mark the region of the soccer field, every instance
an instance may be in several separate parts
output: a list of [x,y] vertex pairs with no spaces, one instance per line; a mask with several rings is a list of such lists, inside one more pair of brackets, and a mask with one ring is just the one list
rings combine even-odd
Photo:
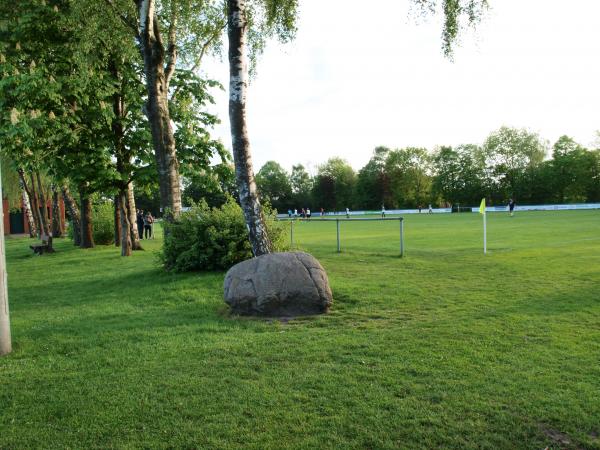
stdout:
[[316,255],[328,272],[334,295],[333,311],[324,316],[283,321],[229,317],[222,301],[223,273],[191,274],[164,274],[155,257],[162,240],[144,241],[146,251],[121,259],[115,246],[82,251],[59,239],[55,255],[32,258],[25,239],[8,239],[7,250],[14,353],[0,359],[0,448],[197,448],[308,449],[487,448],[600,448],[600,211],[567,211],[488,214],[488,255],[482,253],[482,218],[479,214],[405,215],[405,258],[398,258],[398,222],[342,222],[342,253],[337,254],[335,222],[297,222],[294,229],[297,246]]
[[[501,252],[569,246],[576,248],[581,242],[600,240],[600,211],[536,211],[518,213],[513,217],[501,212],[487,213],[487,232],[488,252],[492,254]],[[483,220],[481,215],[473,213],[451,214],[408,214],[404,216],[405,251],[418,256],[435,254],[444,255],[449,252],[457,254],[477,254],[483,252]],[[340,216],[341,251],[354,254],[393,255],[399,253],[399,223],[395,221],[363,221],[355,220],[344,222],[345,216]],[[327,253],[327,248],[336,251],[336,221],[332,216],[323,219],[299,220],[294,221],[294,242],[296,246],[317,253]],[[380,216],[353,216],[354,219],[368,218],[376,219]],[[387,214],[387,218],[400,217]]]

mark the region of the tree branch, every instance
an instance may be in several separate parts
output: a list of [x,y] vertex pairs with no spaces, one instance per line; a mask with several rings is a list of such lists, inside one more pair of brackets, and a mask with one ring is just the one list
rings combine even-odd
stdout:
[[121,13],[115,5],[113,0],[105,0],[105,3],[110,6],[117,16],[120,18],[124,25],[125,25],[133,31],[136,38],[138,41],[140,37],[137,25],[129,20],[126,16]]
[[[200,53],[194,65],[191,70],[192,73],[196,71],[199,67],[201,63],[202,59],[206,52],[214,42],[221,34],[227,25],[226,20],[222,25],[216,29],[214,33],[208,38],[202,46]],[[171,102],[175,99],[180,90],[183,85],[179,85],[175,90],[171,98]]]

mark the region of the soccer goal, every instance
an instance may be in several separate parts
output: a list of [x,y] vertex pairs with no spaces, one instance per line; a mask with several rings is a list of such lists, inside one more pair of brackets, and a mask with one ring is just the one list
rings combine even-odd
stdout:
[[[317,219],[314,221],[320,223],[327,222],[336,223],[337,252],[342,253],[342,236],[340,224],[343,222],[363,222],[374,221],[378,222],[383,221],[397,221],[399,224],[398,230],[399,236],[399,256],[404,257],[404,217],[394,217],[392,218],[353,218]],[[295,220],[290,220],[290,244],[291,248],[295,248],[294,231],[294,226]],[[308,223],[310,220],[307,220]]]

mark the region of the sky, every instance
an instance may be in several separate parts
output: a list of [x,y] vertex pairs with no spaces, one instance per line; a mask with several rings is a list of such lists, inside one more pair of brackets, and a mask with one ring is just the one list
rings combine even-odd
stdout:
[[[297,38],[289,44],[270,43],[258,62],[256,75],[249,87],[247,103],[249,134],[255,172],[268,160],[276,160],[287,170],[300,162],[313,173],[330,157],[341,156],[357,170],[367,163],[375,147],[381,145],[393,148],[416,146],[433,150],[435,146],[480,143],[493,131],[504,125],[529,129],[552,143],[565,133],[584,145],[592,145],[600,128],[600,0],[490,0],[491,8],[477,29],[462,34],[452,62],[444,57],[441,47],[441,29],[440,16],[424,20],[410,10],[410,0],[301,0]],[[231,149],[227,92],[213,92],[217,103],[213,108],[223,122],[213,130],[213,135]],[[211,59],[205,63],[204,72],[228,87],[228,68],[226,60]]]

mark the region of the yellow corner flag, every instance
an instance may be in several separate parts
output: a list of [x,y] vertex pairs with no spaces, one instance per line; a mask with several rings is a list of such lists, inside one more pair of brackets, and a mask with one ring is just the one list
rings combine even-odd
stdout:
[[481,214],[485,214],[486,212],[486,207],[485,198],[483,198],[480,205],[479,212]]

